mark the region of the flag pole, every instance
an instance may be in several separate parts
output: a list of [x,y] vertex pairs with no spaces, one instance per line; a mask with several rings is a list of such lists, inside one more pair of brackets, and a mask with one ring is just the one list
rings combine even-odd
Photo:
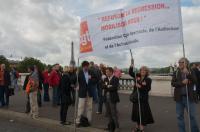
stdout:
[[76,132],[76,123],[77,115],[78,101],[78,87],[79,89],[78,77],[79,73],[78,75],[79,71],[79,64],[80,66],[79,61],[79,56],[78,58],[77,71],[77,85],[75,91],[75,104],[74,117],[74,132]]
[[[179,9],[178,7],[179,11],[180,16],[179,14],[180,20],[180,26],[181,32],[180,36],[182,37],[182,43],[183,55],[184,59],[186,59],[185,48],[184,40],[183,31],[182,16],[181,8],[181,4],[180,0],[178,0],[179,4]],[[190,111],[189,104],[190,104],[189,100],[189,96],[188,93],[189,95],[188,91],[189,93],[188,86],[186,83],[186,92],[187,104],[188,118],[189,128],[189,132],[191,132],[191,124],[190,115]],[[184,61],[184,65],[186,66],[186,61]],[[185,77],[186,79],[186,75],[185,73]]]
[[[142,124],[141,111],[141,105],[140,98],[139,87],[138,89],[137,85],[136,85],[137,83],[136,72],[134,72],[135,76],[135,82],[136,84],[135,84],[137,90],[138,100],[139,114],[139,120],[140,124],[139,129]],[[130,49],[131,60],[131,64],[134,64],[134,58],[133,60],[132,50]]]

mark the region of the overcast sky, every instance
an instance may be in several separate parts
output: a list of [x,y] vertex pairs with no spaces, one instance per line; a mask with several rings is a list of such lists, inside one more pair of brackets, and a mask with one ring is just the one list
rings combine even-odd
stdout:
[[[71,41],[74,41],[75,45],[75,57],[77,58],[78,54],[79,36],[79,25],[81,17],[104,11],[117,9],[132,5],[139,0],[0,0],[0,53],[10,58],[21,59],[19,58],[27,56],[37,58],[48,64],[59,63],[63,65],[68,65],[70,60]],[[192,61],[200,61],[200,0],[181,0],[182,7],[183,27],[186,52],[186,56]],[[133,49],[133,55],[137,66],[146,65],[150,67],[168,66],[172,63],[174,64],[182,55],[182,45],[175,45],[171,47],[167,46],[155,46],[144,48]],[[95,63],[103,63],[114,66],[115,65],[122,68],[128,67],[130,64],[130,56],[128,51],[95,57],[84,58],[86,59],[95,61]]]

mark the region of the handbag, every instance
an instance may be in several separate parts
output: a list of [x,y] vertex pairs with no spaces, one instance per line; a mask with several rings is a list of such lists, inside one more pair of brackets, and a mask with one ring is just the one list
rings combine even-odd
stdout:
[[[132,103],[137,103],[138,101],[138,94],[137,90],[134,90],[130,95],[130,97],[129,98]],[[139,98],[141,102],[142,98],[141,94],[140,93],[140,97]]]
[[132,103],[136,103],[138,100],[138,96],[137,91],[134,90],[130,95],[129,99]]

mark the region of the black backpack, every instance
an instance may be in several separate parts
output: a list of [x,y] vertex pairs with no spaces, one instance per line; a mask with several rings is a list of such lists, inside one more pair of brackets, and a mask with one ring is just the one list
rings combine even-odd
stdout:
[[81,116],[80,121],[80,126],[85,127],[91,126],[90,125],[90,124],[87,117]]

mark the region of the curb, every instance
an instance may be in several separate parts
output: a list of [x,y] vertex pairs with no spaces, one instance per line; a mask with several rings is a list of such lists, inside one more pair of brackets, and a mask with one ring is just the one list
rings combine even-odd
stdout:
[[[0,116],[4,117],[8,119],[21,122],[26,125],[30,125],[30,124],[37,127],[41,127],[51,131],[68,132],[74,132],[74,125],[66,126],[64,126],[60,125],[58,121],[50,119],[39,117],[39,118],[35,120],[30,118],[27,114],[23,113],[22,113],[11,111],[7,109],[0,109]],[[103,130],[95,128],[89,127],[85,128],[77,128],[76,131],[79,132],[104,132]]]

